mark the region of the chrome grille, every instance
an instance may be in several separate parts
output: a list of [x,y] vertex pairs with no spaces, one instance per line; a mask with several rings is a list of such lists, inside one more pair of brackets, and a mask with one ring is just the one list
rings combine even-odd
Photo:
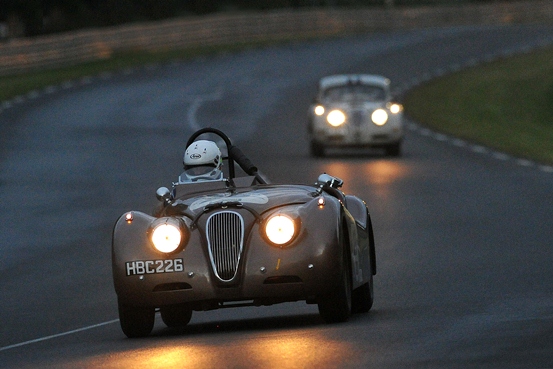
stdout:
[[232,211],[221,211],[210,216],[207,221],[206,230],[210,260],[215,274],[221,281],[229,281],[233,279],[237,272],[243,246],[244,232],[244,222],[241,215]]

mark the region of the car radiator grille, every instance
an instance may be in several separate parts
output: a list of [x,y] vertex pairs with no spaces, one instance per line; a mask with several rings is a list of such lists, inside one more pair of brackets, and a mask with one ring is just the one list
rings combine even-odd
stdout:
[[351,113],[351,122],[353,126],[358,127],[364,124],[365,118],[365,111],[363,110],[353,110]]
[[236,275],[243,247],[244,231],[244,222],[241,215],[232,211],[223,211],[214,214],[209,217],[207,221],[206,230],[210,260],[215,274],[221,281],[231,281]]

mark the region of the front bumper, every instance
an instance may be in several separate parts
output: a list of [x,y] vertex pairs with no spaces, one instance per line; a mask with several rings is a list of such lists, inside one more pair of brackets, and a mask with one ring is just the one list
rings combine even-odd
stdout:
[[337,127],[333,127],[328,124],[321,118],[316,118],[311,133],[311,140],[319,144],[326,146],[361,147],[375,147],[384,146],[397,143],[401,141],[404,134],[402,122],[400,116],[393,116],[388,123],[383,126],[376,126],[374,123],[366,122],[360,125],[347,124]]

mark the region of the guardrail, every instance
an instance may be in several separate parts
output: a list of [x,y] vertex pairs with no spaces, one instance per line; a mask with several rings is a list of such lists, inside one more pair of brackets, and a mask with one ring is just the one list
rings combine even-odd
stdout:
[[340,35],[349,33],[446,26],[483,24],[540,23],[553,23],[553,0],[495,2],[476,5],[464,5],[378,8],[374,7],[358,9],[332,9],[286,10],[263,13],[221,14],[89,30],[31,38],[13,39],[0,44],[0,75],[16,74],[35,69],[59,67],[89,61],[109,58],[114,52],[136,50],[180,49],[184,48],[304,37]]

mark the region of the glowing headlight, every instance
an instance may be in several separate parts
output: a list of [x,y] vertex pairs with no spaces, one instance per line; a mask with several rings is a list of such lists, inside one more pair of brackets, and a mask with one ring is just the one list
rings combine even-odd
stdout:
[[314,109],[314,113],[318,116],[320,116],[324,114],[325,110],[325,108],[321,105],[317,105]]
[[265,231],[268,239],[273,243],[277,245],[283,245],[287,243],[294,237],[296,230],[294,221],[290,217],[283,215],[276,215],[269,219],[265,226]]
[[182,238],[182,235],[178,227],[173,225],[164,223],[165,224],[161,224],[154,228],[151,237],[152,243],[157,250],[164,253],[170,253],[176,250],[180,246]]
[[402,105],[394,103],[392,104],[391,104],[389,108],[391,113],[394,114],[396,114],[402,111],[403,108]]
[[388,116],[387,112],[383,109],[377,109],[372,113],[371,118],[374,124],[380,126],[384,125],[387,121],[388,120]]
[[327,118],[327,122],[331,125],[335,127],[337,127],[341,125],[346,121],[346,117],[344,113],[342,111],[338,110],[333,110],[328,114]]

